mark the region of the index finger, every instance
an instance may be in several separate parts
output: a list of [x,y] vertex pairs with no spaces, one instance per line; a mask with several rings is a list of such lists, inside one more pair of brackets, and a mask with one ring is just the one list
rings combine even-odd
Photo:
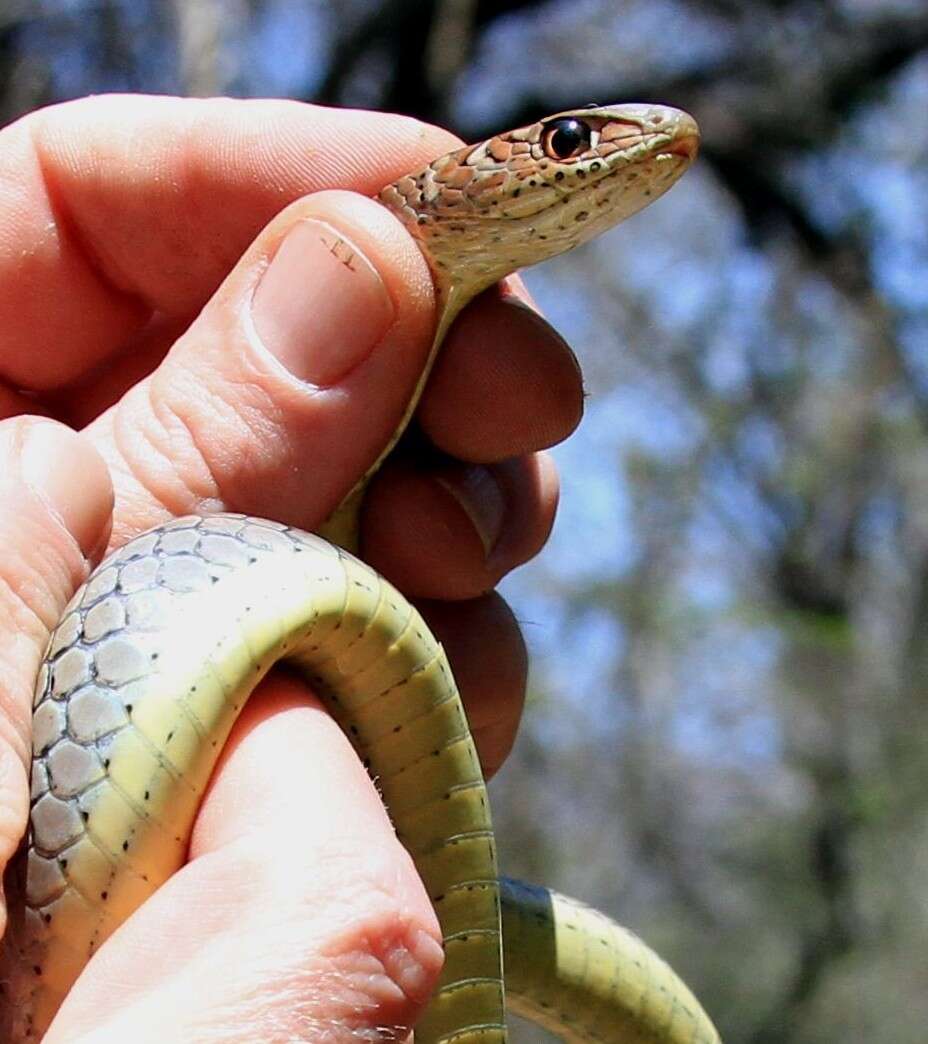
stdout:
[[337,110],[288,101],[197,99],[115,95],[79,100],[33,113],[0,132],[0,360],[0,380],[22,389],[45,391],[66,385],[110,357],[154,315],[187,319],[197,313],[263,226],[287,204],[305,194],[337,186],[372,195],[386,183],[458,144],[450,133],[406,117],[352,110]]

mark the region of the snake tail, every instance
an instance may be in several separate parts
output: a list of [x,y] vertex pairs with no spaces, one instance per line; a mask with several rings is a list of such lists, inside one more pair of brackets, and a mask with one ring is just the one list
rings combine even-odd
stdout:
[[720,1044],[720,1036],[705,1011],[677,974],[638,937],[597,910],[545,888],[505,878],[501,880],[502,919],[507,1008],[516,1014],[546,1028],[570,1044]]

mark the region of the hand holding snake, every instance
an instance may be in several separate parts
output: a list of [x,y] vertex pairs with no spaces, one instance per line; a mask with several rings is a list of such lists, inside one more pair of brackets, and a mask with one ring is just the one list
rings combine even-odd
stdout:
[[[268,227],[223,285],[200,316],[179,339],[169,358],[148,378],[142,378],[133,391],[96,380],[85,385],[91,392],[81,398],[80,410],[89,411],[106,405],[107,399],[119,399],[118,404],[94,423],[99,444],[117,481],[117,516],[114,543],[119,544],[136,529],[166,516],[183,513],[184,508],[211,512],[232,505],[263,514],[280,514],[265,508],[276,498],[292,501],[287,507],[288,516],[314,526],[350,487],[353,474],[364,473],[383,446],[391,441],[391,434],[406,411],[404,404],[410,399],[418,373],[422,369],[421,338],[419,343],[420,355],[416,358],[408,346],[410,341],[416,343],[416,312],[399,306],[399,295],[395,293],[398,284],[392,286],[386,281],[386,292],[378,299],[376,293],[366,303],[375,314],[378,310],[385,332],[374,351],[350,361],[351,365],[346,369],[344,356],[334,357],[324,351],[313,359],[314,373],[299,372],[303,359],[287,343],[286,323],[282,327],[260,321],[260,303],[263,295],[273,302],[276,300],[278,314],[286,312],[286,295],[279,286],[275,289],[272,277],[276,266],[273,262],[267,273],[262,273],[268,257],[281,257],[289,250],[298,254],[308,243],[323,243],[328,256],[333,259],[333,271],[345,270],[354,284],[365,282],[370,274],[366,265],[376,270],[376,265],[370,265],[370,255],[376,252],[379,234],[390,244],[386,253],[401,262],[397,267],[408,280],[412,276],[413,289],[427,300],[427,280],[422,279],[421,255],[417,262],[412,246],[386,212],[374,214],[378,206],[355,198],[339,197],[337,200],[316,196],[314,200],[305,200],[295,206],[304,209],[297,213],[292,207]],[[198,266],[214,277],[217,269],[222,267],[226,245],[214,237],[204,243],[190,244],[199,249],[177,250],[177,236],[185,233],[176,220],[159,229],[172,249],[167,255],[164,247],[158,256],[159,244],[155,241],[154,251],[146,239],[124,237],[129,243],[119,243],[120,216],[126,216],[103,205],[107,191],[106,178],[97,175],[85,197],[83,211],[71,211],[70,223],[61,222],[59,242],[52,244],[58,248],[56,261],[62,258],[68,263],[57,267],[49,261],[47,271],[60,281],[84,279],[82,305],[90,313],[91,305],[105,303],[109,308],[103,310],[103,318],[91,316],[91,325],[80,330],[75,340],[80,343],[83,334],[84,344],[70,345],[54,359],[54,365],[38,379],[45,382],[44,389],[78,385],[85,376],[90,376],[88,363],[100,361],[105,354],[113,354],[119,345],[133,344],[128,369],[123,367],[123,373],[130,372],[133,365],[140,367],[140,373],[157,361],[163,347],[177,331],[177,328],[184,325],[184,308],[194,312],[200,303],[188,292],[190,288],[189,270],[197,271]],[[454,597],[484,591],[498,574],[535,549],[543,537],[546,524],[544,467],[534,458],[522,458],[521,464],[506,475],[506,468],[499,468],[494,480],[502,497],[496,497],[496,507],[489,510],[467,511],[463,513],[477,531],[477,541],[471,540],[471,546],[461,558],[464,567],[451,570],[449,583],[455,585]],[[439,291],[439,311],[446,327],[455,311],[480,289],[496,279],[509,269],[486,264],[486,257],[473,255],[472,244],[468,272],[481,271],[481,286],[470,280],[462,287],[455,287],[453,280],[441,281],[441,268],[452,256],[460,256],[470,248],[454,225],[453,213],[449,222],[447,214],[438,220],[438,232],[452,232],[451,253],[443,257],[440,243],[433,239],[427,251]],[[441,202],[447,202],[456,190],[462,196],[471,194],[460,176],[446,164],[440,169],[434,163],[430,169],[434,178],[431,184],[417,183],[408,178],[398,180],[395,200],[384,199],[414,229],[422,216],[415,214],[410,223],[408,209],[415,211],[418,193],[423,198],[434,191],[437,182],[441,188]],[[371,541],[377,553],[389,563],[391,554],[395,554],[398,567],[392,571],[401,574],[405,568],[404,585],[427,596],[444,593],[429,589],[435,574],[434,568],[425,568],[417,579],[415,559],[402,552],[403,533],[410,530],[394,523],[392,530],[388,524],[378,547],[376,539]],[[446,370],[444,384],[440,370],[434,383],[436,399],[426,400],[421,411],[429,434],[444,448],[454,450],[454,425],[447,423],[442,431],[442,410],[440,409],[442,390],[453,389],[456,383],[446,375],[455,375],[453,340],[442,359],[442,367]],[[394,503],[403,508],[411,503],[414,516],[418,507],[424,519],[435,518],[436,501],[429,503],[427,495],[419,488],[419,501],[416,501],[416,476],[401,473],[385,478],[380,496],[384,509],[373,517],[390,517],[391,486]],[[261,433],[265,438],[258,446],[266,446],[268,429],[274,434],[274,420],[282,427],[282,445],[275,446],[276,452],[266,452],[257,447],[248,447],[247,441],[236,452],[235,438],[218,441],[215,460],[208,460],[208,467],[197,467],[203,464],[203,444],[211,444],[209,436],[231,417],[233,435],[264,427]],[[23,328],[29,328],[39,344],[54,330],[55,324],[66,326],[66,320],[74,318],[65,314],[68,308],[51,309],[45,314],[34,306],[30,315],[30,304],[35,305],[35,278],[31,286],[27,280],[18,298]],[[474,488],[473,475],[465,475],[462,482],[452,473],[442,474],[437,485],[445,500],[439,501],[439,518],[454,518],[454,510],[457,509],[459,518],[461,504],[467,505]],[[70,896],[76,890],[80,892],[77,867],[82,865],[79,859],[69,860],[58,852],[51,859],[40,851],[30,864],[36,888],[51,885],[54,892],[55,885],[46,874],[50,867],[56,873],[63,871],[74,875],[74,881],[64,889]],[[623,137],[615,132],[624,128],[624,137],[628,138],[629,128],[642,115],[640,112],[627,114],[631,118],[615,120],[598,114],[591,114],[584,122],[587,127],[592,126],[597,135],[603,138],[607,151],[617,151],[612,139]],[[218,375],[218,392],[216,383],[212,387],[213,395],[201,413],[192,407],[191,403],[202,404],[204,396],[193,395],[185,398],[184,387],[178,381],[178,373],[194,376],[207,371]],[[313,440],[325,463],[313,471],[314,487],[310,492],[305,491],[305,483],[298,482],[296,467],[287,459],[290,453],[295,461],[300,455],[298,451]],[[552,180],[553,200],[563,204],[561,220],[573,231],[592,216],[582,206],[574,206],[578,198],[573,191],[560,190]],[[508,446],[508,452],[500,453],[498,443],[495,452],[485,440],[482,448],[470,447],[472,460],[496,460],[494,453],[504,456],[551,441],[552,429],[542,435],[535,429],[529,436],[523,430],[522,437],[527,440],[522,446]],[[534,512],[522,512],[522,523],[515,531],[522,535],[522,546],[517,538],[506,546],[505,527],[501,525],[500,516],[506,514],[499,509],[499,500],[510,507],[534,499],[536,505]],[[62,749],[40,742],[40,754],[48,754],[55,767],[52,789],[47,791],[46,807],[62,786],[69,787],[73,781],[61,755]],[[44,165],[44,184],[56,190],[48,198],[60,214],[62,201],[68,201],[68,178],[74,179],[74,170],[57,172],[55,178],[49,178],[49,164]],[[43,965],[27,969],[36,975],[36,968],[42,981],[38,994],[47,993],[57,973],[73,956],[50,955]],[[127,275],[134,271],[128,262],[127,245],[144,257],[147,249],[162,265],[150,265],[147,280],[127,281]],[[356,385],[353,378],[367,366],[367,378],[372,372],[380,376],[379,400],[366,403],[357,396],[360,378]],[[664,170],[668,171],[667,163],[691,158],[693,141],[682,138],[678,142],[668,139],[672,147],[664,150]],[[327,171],[323,152],[303,141],[302,151],[293,153],[313,158],[312,170],[321,177],[334,176],[331,167]],[[235,539],[241,538],[247,544],[253,537],[259,547],[258,559],[276,542],[252,529],[237,529]],[[300,423],[293,424],[293,417],[286,416],[287,408],[298,414],[300,393],[307,382],[314,394],[305,397],[312,402],[311,417],[299,416]],[[267,169],[262,169],[261,186],[270,185],[267,194],[273,197],[289,190],[278,170],[276,177],[269,177]],[[267,360],[254,347],[258,341],[265,348],[277,341],[277,357],[288,372],[266,366]],[[521,246],[512,251],[516,256],[506,257],[504,263],[510,267],[538,256],[538,241],[530,246],[526,254]],[[552,366],[562,379],[567,370],[554,360],[563,360],[556,347],[540,354],[541,366]],[[244,418],[237,410],[228,409],[229,390],[246,389]],[[514,205],[520,209],[519,217],[531,216],[532,196],[537,204],[538,194],[529,191],[530,186],[520,186],[526,190],[522,201]],[[412,964],[427,980],[429,959],[409,948],[401,948],[403,953],[414,953]],[[345,221],[351,227],[352,217],[363,213],[374,226],[377,234],[373,235],[357,220],[348,235],[338,225]],[[56,137],[53,117],[49,122],[52,124],[48,139],[51,142],[50,154],[55,155],[55,147],[68,159],[67,150],[63,148],[60,129]],[[191,536],[191,529],[198,526],[182,523],[170,539],[175,548]],[[174,290],[173,308],[154,307],[153,302],[162,303],[159,292],[163,293],[167,283]],[[475,168],[481,158],[499,164],[501,157],[493,153],[492,144],[478,157],[475,152],[466,155],[475,159]],[[519,323],[525,319],[512,319],[507,322],[510,331],[515,331],[515,370],[518,369]],[[244,211],[229,214],[226,210],[222,217],[234,226],[247,223]],[[81,1006],[70,998],[58,1022],[70,1012],[80,1022]],[[422,1029],[423,1039],[445,1039],[452,1031]],[[283,133],[275,141],[293,143],[293,127],[287,127],[285,118],[281,117]],[[485,179],[492,181],[496,172],[484,166],[479,170],[481,186],[493,188]],[[164,172],[155,165],[163,191],[178,187],[171,178],[164,178]],[[64,923],[69,915],[63,907],[55,907],[54,929]],[[70,641],[59,635],[58,655],[75,652]],[[96,612],[97,624],[110,629],[106,633],[111,635],[120,629],[109,622],[103,623],[106,612]],[[361,435],[345,444],[337,442],[337,432],[347,430]],[[198,173],[201,177],[200,187],[208,179],[202,179],[203,171],[192,171],[189,163],[183,172],[195,186]],[[512,205],[522,192],[511,195],[508,200],[497,200],[495,203],[485,198],[487,206]],[[59,677],[51,683],[54,689],[65,683],[68,670],[63,666],[57,669]],[[209,543],[220,531],[213,534],[198,530],[197,540],[204,539],[203,549],[216,543]],[[517,155],[524,154],[526,144],[534,146],[525,136],[511,149]],[[292,550],[299,551],[304,549],[302,538],[287,535]],[[108,947],[105,947],[91,969],[125,936],[123,932]],[[244,498],[234,495],[234,484],[240,483],[251,490]],[[98,922],[86,938],[96,942],[102,941]],[[222,202],[205,193],[209,198],[204,202],[207,210],[212,206],[218,211]],[[427,911],[416,930],[429,934]],[[260,195],[260,190],[254,189],[255,181],[240,189],[245,196],[250,188],[253,195]],[[337,293],[337,276],[324,288],[333,295]],[[127,212],[140,205],[139,199],[126,198]],[[194,453],[176,452],[183,449],[185,437],[193,445]],[[408,1006],[416,1007],[416,988],[406,998]],[[479,245],[492,242],[492,232],[481,234]],[[396,1025],[403,1025],[412,1012],[406,1011],[396,1019]],[[254,199],[247,220],[253,220],[255,212],[261,213]],[[123,584],[121,590],[129,591],[129,573],[118,581]],[[240,122],[233,130],[240,133],[228,135],[238,143],[242,129]],[[552,231],[543,227],[536,230],[541,241]],[[241,307],[244,301],[256,306],[243,316]],[[339,558],[339,567],[352,570],[349,559]],[[34,904],[34,909],[41,911],[40,918],[45,919],[49,908]],[[394,341],[390,355],[384,349],[384,342],[389,341],[392,333]],[[81,563],[70,562],[70,573],[80,573]],[[134,831],[131,842],[133,853],[137,844],[144,846]],[[345,336],[341,339],[350,342],[344,316],[340,319]],[[123,161],[137,161],[141,166],[145,156],[133,155]],[[460,996],[460,986],[445,988],[446,999],[456,990]],[[117,234],[107,240],[100,230],[116,230]],[[488,621],[480,618],[470,624],[486,628]],[[416,530],[416,543],[420,548],[423,542],[421,529]],[[101,679],[107,671],[102,658],[98,666]],[[125,558],[126,562],[135,561],[137,566],[145,555]],[[467,417],[471,429],[479,432],[480,424],[474,425],[472,416]],[[95,822],[104,822],[94,811],[86,811]],[[331,462],[344,464],[346,457],[351,466],[341,470]],[[153,462],[152,475],[146,474],[144,464]],[[104,887],[101,900],[105,905],[110,897]],[[94,624],[84,624],[86,640]],[[84,247],[74,251],[74,256],[69,255],[67,246]],[[68,585],[60,574],[57,577],[60,588]],[[292,843],[295,840],[291,826],[286,840]],[[37,716],[37,731],[48,726],[40,726],[41,707]],[[391,398],[391,382],[397,385],[396,396]],[[91,276],[101,276],[100,286],[93,283]],[[26,383],[17,379],[14,368],[11,383]],[[114,782],[115,793],[126,783]],[[362,418],[373,432],[356,422]],[[130,846],[128,835],[123,842],[124,851]],[[157,465],[165,460],[172,466],[159,468]],[[333,329],[323,343],[331,344]],[[459,930],[456,941],[461,942],[465,934]],[[81,422],[90,418],[86,415],[72,419]],[[21,1032],[36,1032],[34,1024]],[[488,1030],[472,1029],[485,1037]],[[540,128],[538,134],[543,136],[550,128]],[[306,241],[302,245],[296,241],[300,234]],[[483,555],[469,553],[482,547]],[[416,905],[406,904],[407,915]],[[339,125],[344,126],[344,117],[339,113]],[[574,182],[589,171],[574,175]],[[327,429],[332,441],[327,444],[325,440]],[[233,230],[239,235],[243,234],[240,225]],[[274,392],[284,401],[268,401],[274,399]],[[58,700],[59,692],[50,694],[53,700]],[[53,899],[56,903],[63,895],[61,891]],[[655,186],[649,186],[649,192],[656,195]],[[402,490],[402,497],[396,497],[396,489]],[[287,847],[287,862],[293,857]],[[526,386],[531,400],[532,385]],[[40,793],[36,807],[43,804]],[[422,224],[428,225],[430,218],[426,216]],[[132,730],[143,727],[137,721]],[[126,663],[115,664],[120,671]],[[41,1001],[33,1007],[37,1010],[42,1007]],[[291,422],[289,429],[281,417]],[[118,768],[121,755],[113,763]],[[503,140],[496,147],[497,152],[502,148]],[[466,164],[463,154],[457,159]],[[523,228],[532,222],[521,221]],[[476,500],[481,500],[479,485]],[[47,261],[39,252],[39,261]],[[73,717],[75,722],[79,716],[75,710]],[[420,323],[420,333],[427,323]],[[482,565],[484,574],[474,563]],[[479,707],[475,716],[479,724]],[[550,504],[550,482],[547,483]],[[590,162],[603,162],[595,157]],[[87,554],[93,553],[92,549],[84,549]],[[485,500],[493,501],[493,493]],[[93,299],[94,290],[97,293],[97,301]],[[297,1018],[306,1016],[298,1011]],[[170,437],[164,438],[164,428]],[[99,1025],[99,1013],[94,1024]],[[137,863],[132,872],[138,873]],[[494,991],[488,987],[487,996]],[[37,1016],[40,1021],[48,1015]],[[340,179],[336,169],[334,178]],[[234,320],[242,320],[237,327]],[[113,902],[106,909],[113,910]],[[481,610],[492,614],[492,609]],[[132,856],[125,857],[131,864]],[[124,247],[120,257],[119,246]],[[338,453],[344,458],[338,462]],[[86,877],[80,883],[86,886]],[[81,892],[81,901],[87,900]],[[312,510],[319,512],[315,518]],[[119,890],[114,883],[114,893]],[[502,308],[498,301],[495,308]],[[183,258],[182,265],[176,259]],[[383,283],[377,281],[383,291]],[[444,504],[444,516],[440,504]],[[446,943],[450,940],[446,931]],[[403,344],[407,345],[404,356]],[[139,791],[138,800],[143,800]],[[85,1005],[84,1018],[88,1010]],[[96,248],[92,253],[89,246]],[[144,264],[138,267],[144,271]]]

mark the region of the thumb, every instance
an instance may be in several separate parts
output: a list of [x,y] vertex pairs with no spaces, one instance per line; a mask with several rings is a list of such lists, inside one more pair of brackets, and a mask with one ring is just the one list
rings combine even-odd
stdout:
[[287,208],[260,234],[200,314],[153,373],[129,391],[88,429],[113,472],[117,501],[113,540],[118,543],[167,516],[202,510],[234,510],[268,516],[311,528],[324,520],[377,457],[397,426],[426,359],[432,332],[434,304],[431,278],[421,253],[400,222],[381,205],[352,193],[333,191],[308,196]]

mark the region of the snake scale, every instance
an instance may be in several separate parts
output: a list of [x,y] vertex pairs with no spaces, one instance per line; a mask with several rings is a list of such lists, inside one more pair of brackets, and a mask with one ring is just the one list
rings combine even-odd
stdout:
[[[307,677],[351,739],[379,787],[398,835],[409,850],[438,913],[447,958],[439,985],[414,1033],[417,1043],[496,1044],[506,1039],[504,989],[511,1007],[571,1041],[666,1044],[716,1044],[719,1035],[687,987],[644,943],[602,915],[552,892],[499,879],[485,783],[445,653],[403,596],[353,555],[363,488],[380,460],[315,536],[271,521],[230,514],[175,519],[130,541],[104,561],[72,599],[52,637],[35,689],[32,807],[28,836],[13,866],[26,902],[11,912],[7,943],[17,960],[7,991],[6,1041],[39,1041],[82,968],[119,924],[182,864],[197,807],[236,715],[256,683],[280,659]],[[418,241],[434,277],[440,316],[430,363],[454,317],[476,294],[519,267],[538,262],[589,239],[655,200],[677,180],[695,157],[699,132],[688,114],[662,106],[622,105],[571,110],[451,153],[384,188],[378,196]],[[384,459],[411,417],[428,374],[426,369]]]

